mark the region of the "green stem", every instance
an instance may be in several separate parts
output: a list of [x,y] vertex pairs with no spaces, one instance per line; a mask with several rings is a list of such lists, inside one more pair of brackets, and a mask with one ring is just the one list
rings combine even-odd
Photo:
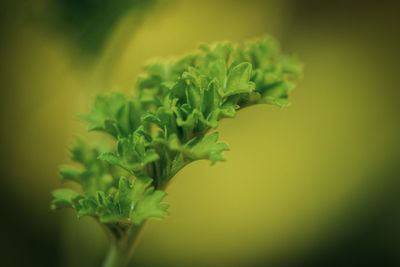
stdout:
[[107,255],[103,263],[102,267],[123,267],[127,266],[131,258],[138,241],[141,231],[146,221],[141,224],[140,226],[132,225],[128,232],[127,232],[121,237],[117,237],[113,234],[110,234],[110,230],[106,230],[110,237],[111,241],[111,245]]
[[146,221],[145,221],[140,225],[139,226],[133,225],[128,234],[128,242],[126,259],[126,266],[130,261],[131,259],[136,247],[138,243],[139,238]]
[[102,267],[120,267],[124,266],[121,264],[124,262],[125,252],[122,248],[118,242],[114,242],[116,241],[112,242],[110,248],[106,257],[103,263]]

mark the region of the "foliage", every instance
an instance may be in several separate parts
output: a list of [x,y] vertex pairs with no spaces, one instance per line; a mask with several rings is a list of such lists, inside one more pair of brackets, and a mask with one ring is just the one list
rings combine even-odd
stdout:
[[157,0],[50,0],[48,5],[49,10],[46,12],[53,15],[50,19],[56,33],[61,32],[71,40],[81,52],[81,56],[88,55],[95,55],[100,52],[112,32],[119,21],[131,11],[131,16],[138,20],[142,18],[145,13],[157,3]]
[[274,39],[267,37],[246,43],[243,47],[228,42],[211,45],[202,44],[196,51],[176,59],[155,61],[147,66],[144,74],[138,78],[136,94],[132,97],[117,93],[106,96],[97,96],[91,113],[81,117],[89,123],[88,131],[99,131],[111,136],[116,140],[116,148],[112,151],[103,151],[99,148],[90,146],[85,142],[79,140],[71,150],[71,159],[80,164],[80,168],[73,166],[62,167],[60,171],[64,180],[71,180],[80,184],[83,189],[79,192],[68,189],[60,189],[53,192],[52,209],[69,207],[77,210],[78,216],[92,216],[105,225],[114,233],[124,234],[132,227],[137,228],[146,220],[153,217],[162,218],[167,215],[167,204],[161,202],[166,194],[164,190],[169,180],[186,165],[197,160],[209,160],[211,164],[225,160],[223,152],[229,149],[227,144],[218,141],[218,134],[216,130],[220,119],[234,117],[237,111],[244,107],[256,104],[270,104],[282,107],[288,105],[288,96],[301,72],[302,67],[295,57],[280,53],[278,45]]

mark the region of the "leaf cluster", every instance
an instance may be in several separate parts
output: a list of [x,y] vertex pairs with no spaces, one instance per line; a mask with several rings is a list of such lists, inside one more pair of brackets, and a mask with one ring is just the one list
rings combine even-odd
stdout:
[[186,165],[197,160],[209,160],[211,164],[225,160],[223,152],[229,149],[227,144],[218,141],[218,133],[216,129],[221,118],[233,118],[239,109],[256,104],[269,104],[281,107],[288,105],[288,96],[302,72],[302,66],[295,57],[280,52],[278,44],[273,38],[267,37],[251,41],[242,46],[229,43],[203,44],[196,51],[175,59],[155,61],[147,65],[144,73],[138,78],[135,96],[128,96],[118,93],[96,97],[92,111],[87,115],[81,116],[88,124],[89,131],[100,131],[115,138],[115,150],[106,151],[90,146],[85,142],[79,140],[71,150],[71,158],[81,166],[64,166],[60,170],[64,180],[71,180],[80,184],[83,189],[79,192],[68,189],[60,189],[53,192],[52,209],[68,207],[76,209],[79,216],[90,215],[114,229],[122,230],[131,225],[139,225],[148,218],[155,217],[161,218],[167,215],[167,204],[161,202],[165,195],[164,189],[170,179]]

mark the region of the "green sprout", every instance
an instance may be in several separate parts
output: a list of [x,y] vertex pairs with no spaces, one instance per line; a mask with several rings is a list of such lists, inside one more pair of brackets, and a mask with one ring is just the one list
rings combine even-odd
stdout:
[[51,209],[72,208],[76,210],[78,217],[91,216],[102,225],[112,240],[112,246],[103,266],[126,266],[129,262],[137,236],[145,221],[151,218],[164,218],[167,214],[168,204],[161,202],[166,195],[165,189],[169,182],[183,167],[197,160],[210,160],[211,164],[225,160],[223,152],[229,149],[227,144],[218,141],[218,134],[215,130],[220,119],[234,117],[238,110],[254,104],[268,104],[283,107],[288,104],[288,96],[302,72],[302,64],[294,57],[280,52],[278,43],[271,37],[264,38],[251,41],[242,46],[226,42],[209,45],[200,45],[197,50],[182,57],[163,61],[156,61],[148,65],[144,74],[138,78],[135,95],[131,96],[115,93],[104,96],[97,96],[91,113],[80,117],[89,123],[88,131],[99,131],[113,137],[115,149],[109,150],[103,148],[106,139],[95,147],[79,139],[71,149],[71,159],[81,166],[66,166],[59,169],[64,180],[71,180],[81,185],[80,192],[70,189],[59,189],[54,191]]

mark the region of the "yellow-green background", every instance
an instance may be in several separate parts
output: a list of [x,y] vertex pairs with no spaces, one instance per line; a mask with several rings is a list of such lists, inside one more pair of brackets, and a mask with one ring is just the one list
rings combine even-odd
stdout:
[[291,96],[292,106],[283,109],[267,106],[257,106],[241,111],[235,119],[221,121],[219,137],[230,145],[231,151],[226,153],[227,162],[210,167],[208,162],[197,162],[183,169],[169,185],[167,201],[171,204],[169,217],[161,221],[153,220],[146,227],[133,259],[138,266],[400,266],[399,98],[399,5],[394,1],[281,1],[199,1],[161,1],[137,20],[132,12],[122,17],[100,53],[88,56],[79,52],[61,27],[57,33],[45,25],[52,23],[42,17],[47,1],[10,1],[1,3],[0,80],[1,157],[0,168],[0,204],[1,262],[8,266],[99,266],[107,246],[107,241],[99,226],[89,218],[78,220],[72,211],[49,212],[50,191],[61,185],[56,166],[68,162],[67,146],[76,135],[85,135],[86,125],[75,118],[75,114],[87,112],[95,94],[112,90],[133,93],[135,80],[145,62],[152,58],[174,56],[194,49],[199,42],[230,41],[239,42],[268,33],[280,39],[284,51],[295,52],[305,64],[304,78]]

